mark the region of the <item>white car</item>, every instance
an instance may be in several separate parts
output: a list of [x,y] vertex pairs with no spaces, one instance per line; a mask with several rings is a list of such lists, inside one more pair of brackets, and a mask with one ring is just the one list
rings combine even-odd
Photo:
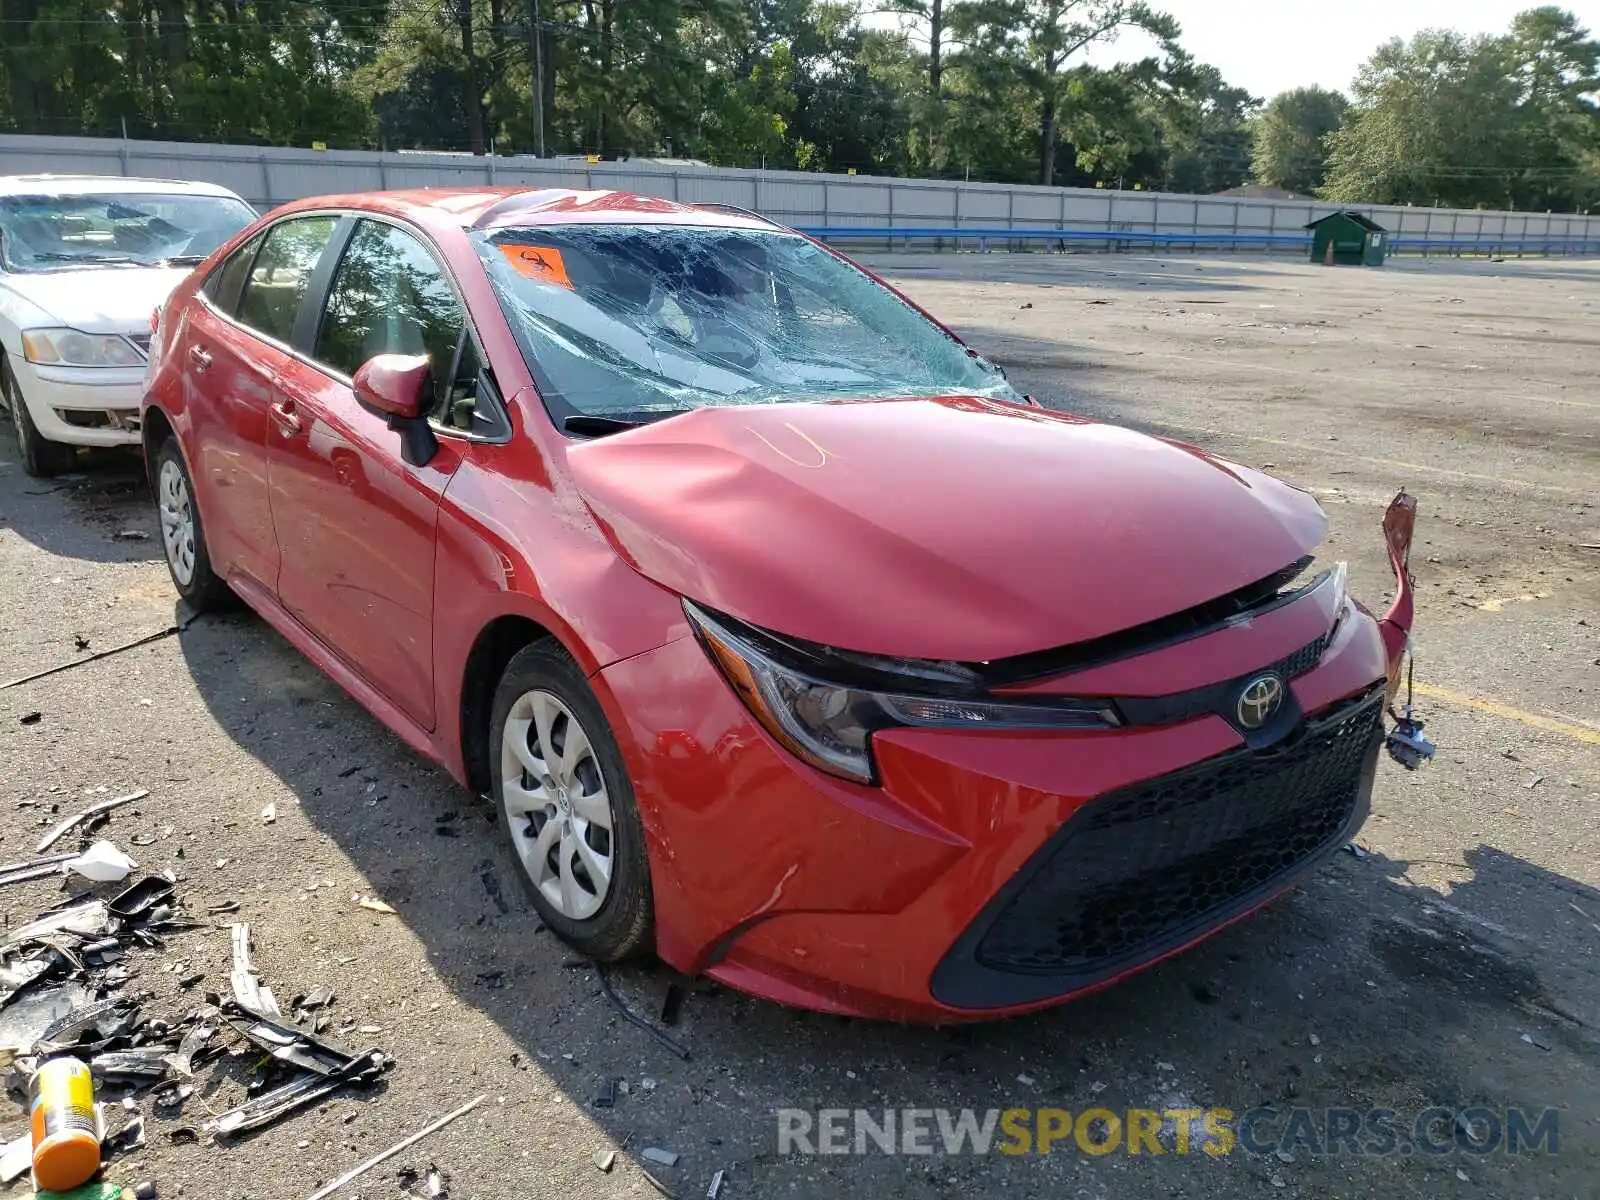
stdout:
[[153,313],[187,272],[256,217],[249,205],[228,189],[205,183],[111,177],[35,175],[0,177],[0,398],[14,425],[26,473],[37,476],[53,475],[71,467],[75,446],[109,446],[139,443],[139,408]]

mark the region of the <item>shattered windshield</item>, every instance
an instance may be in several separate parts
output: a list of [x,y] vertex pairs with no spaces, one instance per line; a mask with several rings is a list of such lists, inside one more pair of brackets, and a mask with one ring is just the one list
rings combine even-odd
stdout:
[[0,265],[12,273],[100,266],[196,265],[256,217],[253,211],[239,199],[223,196],[133,193],[129,194],[13,195],[0,197]]
[[634,420],[705,406],[826,398],[960,394],[1019,399],[996,368],[968,350],[882,285],[803,237],[785,232],[669,225],[649,226],[595,224],[497,230],[474,239],[537,382],[558,420],[573,414]]

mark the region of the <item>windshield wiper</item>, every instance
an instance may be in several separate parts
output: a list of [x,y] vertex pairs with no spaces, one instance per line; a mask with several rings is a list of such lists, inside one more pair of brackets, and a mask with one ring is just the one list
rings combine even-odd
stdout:
[[566,432],[584,436],[601,436],[640,427],[668,417],[682,414],[687,409],[668,409],[626,416],[613,416],[585,413],[572,414],[564,418],[561,426]]
[[205,261],[208,255],[198,254],[185,254],[167,257],[161,261],[162,265],[171,266],[196,266]]
[[136,265],[153,265],[143,260],[126,255],[70,254],[56,252],[38,252],[29,255],[33,261],[97,264]]

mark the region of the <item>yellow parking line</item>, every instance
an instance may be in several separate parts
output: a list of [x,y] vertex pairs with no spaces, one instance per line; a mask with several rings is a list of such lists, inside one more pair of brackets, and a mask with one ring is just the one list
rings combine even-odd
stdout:
[[1451,704],[1470,708],[1536,728],[1570,737],[1587,744],[1600,745],[1600,730],[1536,714],[1494,701],[1473,697],[1424,683],[1415,683],[1415,693]]

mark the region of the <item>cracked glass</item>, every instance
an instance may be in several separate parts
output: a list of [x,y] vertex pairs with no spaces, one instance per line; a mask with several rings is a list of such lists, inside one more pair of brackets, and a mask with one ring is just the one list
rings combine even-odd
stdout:
[[473,238],[542,394],[558,420],[572,413],[639,421],[696,407],[805,400],[950,395],[1021,399],[998,370],[870,276],[801,236],[779,231],[663,225],[570,224],[500,229]]

